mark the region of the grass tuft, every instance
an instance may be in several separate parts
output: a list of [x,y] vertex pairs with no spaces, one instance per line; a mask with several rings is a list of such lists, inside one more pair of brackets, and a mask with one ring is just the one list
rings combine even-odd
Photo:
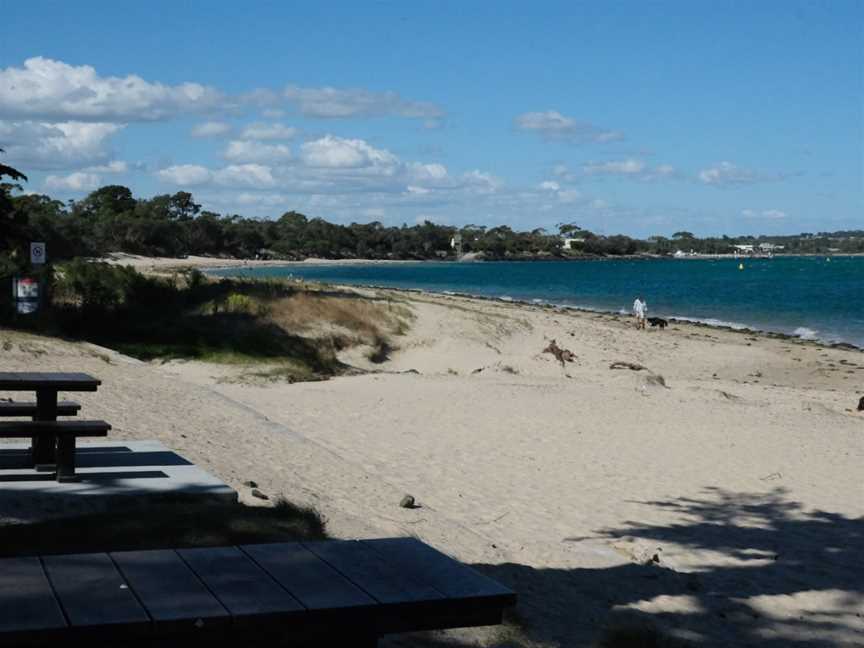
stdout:
[[186,505],[175,504],[161,506],[152,510],[124,510],[0,527],[0,556],[90,552],[231,545],[251,543],[326,539],[325,521],[315,509],[297,506],[279,498],[272,507],[251,507],[240,504],[228,505]]

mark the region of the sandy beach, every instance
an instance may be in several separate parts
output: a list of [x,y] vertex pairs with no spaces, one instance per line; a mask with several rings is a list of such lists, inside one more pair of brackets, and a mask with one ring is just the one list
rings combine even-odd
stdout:
[[141,272],[160,273],[175,271],[180,269],[193,268],[204,270],[211,270],[227,268],[293,266],[291,265],[340,265],[373,264],[397,264],[412,263],[416,261],[364,259],[333,259],[311,258],[299,261],[252,259],[218,258],[191,255],[185,258],[169,257],[154,257],[137,255],[125,253],[115,253],[105,258],[99,260],[118,265],[130,266]]
[[[398,300],[414,312],[414,323],[385,363],[374,364],[355,348],[339,359],[365,371],[323,382],[295,383],[239,379],[243,368],[186,361],[144,363],[95,346],[1,331],[5,370],[87,371],[104,381],[99,393],[80,397],[89,416],[111,421],[113,439],[157,439],[237,488],[245,502],[260,505],[242,484],[253,479],[265,493],[317,508],[326,517],[328,533],[344,538],[414,535],[516,589],[521,603],[506,627],[447,632],[427,645],[584,646],[597,642],[604,627],[646,622],[661,628],[671,645],[677,641],[702,646],[864,646],[864,504],[864,414],[854,410],[864,391],[864,352],[799,341],[673,322],[666,330],[637,331],[626,317],[466,298],[367,289],[355,291],[366,298]],[[553,339],[576,356],[563,365],[544,350]],[[415,496],[420,508],[399,508],[404,494]],[[177,265],[151,260],[135,264],[150,269]],[[641,370],[609,368],[618,361],[643,366]],[[409,639],[391,640],[389,645],[420,645]]]

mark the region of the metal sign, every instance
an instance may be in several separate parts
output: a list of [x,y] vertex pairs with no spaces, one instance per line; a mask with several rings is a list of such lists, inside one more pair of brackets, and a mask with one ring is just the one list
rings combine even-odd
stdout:
[[44,242],[31,242],[30,247],[31,264],[44,264],[46,261],[46,246]]
[[31,314],[37,312],[39,305],[39,282],[37,278],[23,277],[18,277],[13,279],[13,297],[15,301],[17,314]]

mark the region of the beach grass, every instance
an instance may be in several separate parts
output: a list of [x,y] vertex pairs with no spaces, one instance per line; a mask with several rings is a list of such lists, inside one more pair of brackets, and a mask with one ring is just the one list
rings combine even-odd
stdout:
[[321,286],[311,286],[287,280],[214,279],[192,271],[161,277],[140,275],[130,268],[120,268],[104,265],[100,272],[70,270],[59,278],[52,305],[31,327],[35,331],[98,344],[145,361],[187,359],[230,365],[262,366],[259,378],[277,379],[283,377],[291,381],[318,380],[341,374],[351,369],[338,359],[339,352],[356,347],[368,347],[367,357],[376,362],[385,360],[396,346],[395,339],[409,332],[415,316],[409,305],[399,300]]

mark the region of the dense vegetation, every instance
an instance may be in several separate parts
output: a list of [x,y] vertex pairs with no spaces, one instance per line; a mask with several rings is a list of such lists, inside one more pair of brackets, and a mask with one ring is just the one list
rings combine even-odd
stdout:
[[9,304],[0,315],[18,328],[92,342],[145,360],[179,358],[245,365],[264,365],[268,373],[249,374],[249,378],[293,380],[317,380],[340,374],[349,368],[336,358],[339,351],[359,347],[372,362],[384,361],[413,321],[413,312],[397,301],[368,298],[358,299],[356,294],[282,280],[248,281],[233,279],[209,280],[196,269],[168,276],[146,276],[129,267],[78,259],[57,265],[46,275],[44,285],[51,293],[51,308],[42,308],[37,314],[15,317]]

